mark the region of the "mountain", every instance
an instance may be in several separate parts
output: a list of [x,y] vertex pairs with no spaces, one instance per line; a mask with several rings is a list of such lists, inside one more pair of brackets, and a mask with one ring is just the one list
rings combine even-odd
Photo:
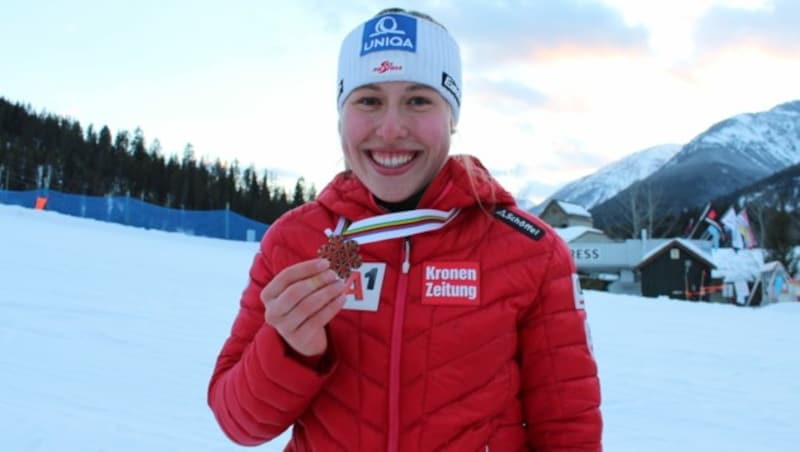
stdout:
[[721,206],[735,204],[740,206],[757,204],[761,207],[775,208],[793,212],[800,210],[800,164],[795,164],[746,187],[742,188],[714,201],[715,205]]
[[800,100],[780,105],[766,112],[737,115],[716,124],[690,142],[672,159],[646,180],[650,186],[663,188],[672,202],[665,206],[669,210],[700,205],[707,201],[726,194],[755,182],[787,167],[800,162]]
[[682,146],[675,144],[664,144],[639,151],[604,167],[592,174],[572,182],[560,189],[540,204],[543,206],[553,199],[561,200],[580,205],[588,209],[612,197],[633,183],[647,177],[660,168],[669,160],[681,150]]
[[590,209],[598,225],[606,225],[620,215],[620,206],[629,204],[628,200],[645,192],[658,201],[657,210],[663,213],[679,212],[683,209],[696,207],[754,183],[790,166],[800,162],[800,100],[779,105],[766,112],[741,114],[721,121],[693,139],[659,169],[652,174]]

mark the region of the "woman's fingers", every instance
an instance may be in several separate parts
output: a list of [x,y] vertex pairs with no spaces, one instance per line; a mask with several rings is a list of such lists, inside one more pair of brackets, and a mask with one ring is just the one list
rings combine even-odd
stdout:
[[340,294],[321,307],[318,311],[307,317],[306,320],[295,329],[296,335],[300,341],[312,336],[318,331],[324,328],[341,310],[346,300],[346,295]]
[[286,268],[280,272],[265,286],[260,295],[261,301],[269,308],[274,310],[274,315],[283,315],[292,309],[297,302],[318,288],[328,284],[336,278],[336,274],[329,270],[329,261],[322,259],[313,259],[295,264]]
[[328,261],[321,259],[312,259],[288,267],[282,271],[262,290],[261,298],[265,305],[265,320],[277,329],[281,335],[290,340],[300,326],[306,323],[312,328],[316,325],[320,330],[342,307],[336,307],[337,301],[343,304],[344,284],[330,268]]
[[327,301],[339,292],[343,291],[344,285],[331,270],[327,270],[323,272],[292,284],[284,289],[280,295],[267,304],[268,315],[274,319],[295,314],[310,314],[307,301],[317,305],[322,302]]
[[265,319],[268,324],[272,325],[290,346],[300,353],[308,356],[324,352],[327,343],[326,338],[325,327],[342,308],[345,302],[345,284],[330,268],[330,263],[324,259],[312,259],[287,267],[276,275],[262,290],[260,296],[265,308]]
[[312,259],[303,261],[287,267],[278,273],[263,290],[261,296],[264,302],[277,297],[283,290],[286,287],[297,281],[302,280],[319,273],[329,268],[331,264],[325,259]]
[[[309,321],[321,311],[325,309],[330,305],[335,303],[339,296],[343,296],[344,283],[336,277],[332,282],[321,287],[298,302],[294,306],[290,311],[285,313],[278,321],[284,331],[289,332],[296,330],[303,324]],[[326,325],[327,321],[320,325],[320,327]]]

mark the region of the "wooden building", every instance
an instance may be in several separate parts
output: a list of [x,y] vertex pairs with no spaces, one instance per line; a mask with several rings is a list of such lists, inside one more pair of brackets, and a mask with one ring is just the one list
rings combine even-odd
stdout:
[[557,200],[552,200],[537,214],[541,219],[550,225],[556,228],[563,228],[577,226],[593,227],[593,221],[590,213],[583,207],[579,205]]
[[681,239],[672,239],[649,251],[634,269],[640,272],[641,280],[641,292],[643,296],[651,297],[666,296],[673,298],[696,300],[709,300],[709,288],[716,285],[711,276],[712,271],[715,266],[710,256],[702,250],[687,240]]

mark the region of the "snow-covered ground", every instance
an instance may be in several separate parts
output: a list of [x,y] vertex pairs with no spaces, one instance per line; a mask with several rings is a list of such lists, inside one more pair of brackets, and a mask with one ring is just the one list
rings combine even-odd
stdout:
[[[229,442],[219,430],[206,403],[207,384],[218,352],[230,328],[256,244],[191,237],[178,234],[144,230],[0,204],[0,451],[222,451],[245,450]],[[603,390],[604,442],[606,451],[796,451],[800,444],[800,303],[787,303],[758,308],[650,299],[591,292],[585,293]],[[288,436],[284,436],[258,450],[281,451]]]

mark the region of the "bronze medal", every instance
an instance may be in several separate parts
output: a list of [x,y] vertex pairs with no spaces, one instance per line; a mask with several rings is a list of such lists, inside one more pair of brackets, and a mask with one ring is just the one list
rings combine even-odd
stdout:
[[331,264],[331,269],[335,271],[338,276],[343,279],[347,279],[350,275],[352,270],[359,268],[362,262],[359,253],[358,255],[359,247],[358,243],[353,240],[347,239],[340,235],[330,235],[327,243],[321,246],[318,250],[318,256],[327,259]]

